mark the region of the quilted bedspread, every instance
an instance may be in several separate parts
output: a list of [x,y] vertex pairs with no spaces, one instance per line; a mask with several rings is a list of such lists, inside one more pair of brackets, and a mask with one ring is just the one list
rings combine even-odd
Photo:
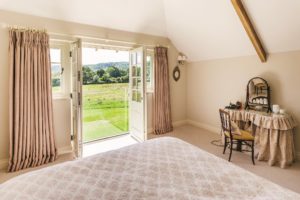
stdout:
[[86,158],[60,164],[25,174],[12,179],[0,185],[0,200],[68,200],[77,199],[75,200],[118,199],[122,200],[131,199],[165,199],[169,200],[174,199],[182,200],[189,199],[215,199],[230,200],[228,199],[279,200],[289,199],[293,200],[300,199],[300,195],[279,186],[253,174],[226,161],[178,139],[167,137],[163,137],[109,152]]

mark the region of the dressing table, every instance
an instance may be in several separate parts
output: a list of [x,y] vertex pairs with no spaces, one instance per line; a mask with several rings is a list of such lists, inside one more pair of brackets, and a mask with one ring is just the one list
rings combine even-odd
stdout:
[[268,161],[269,166],[272,166],[279,162],[280,167],[284,168],[290,165],[294,162],[296,155],[294,145],[294,129],[297,125],[295,120],[291,115],[283,114],[285,115],[262,112],[251,110],[232,110],[228,109],[230,116],[233,121],[237,122],[238,126],[243,129],[247,129],[247,125],[250,124],[249,128],[250,128],[252,133],[255,137],[255,145],[257,160],[262,161]]

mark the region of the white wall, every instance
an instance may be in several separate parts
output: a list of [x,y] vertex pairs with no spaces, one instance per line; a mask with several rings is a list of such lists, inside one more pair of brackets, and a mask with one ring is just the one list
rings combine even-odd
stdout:
[[[271,88],[271,100],[272,104],[278,104],[299,121],[300,119],[300,93],[299,89],[300,83],[300,51],[290,52],[274,54],[270,55],[266,63],[261,63],[257,56],[253,56],[233,58],[190,63],[187,68],[187,116],[190,120],[213,127],[217,129],[220,127],[220,121],[218,113],[218,108],[223,108],[231,102],[241,101],[245,103],[246,95],[246,87],[249,79],[256,76],[262,77],[267,80]],[[296,149],[300,153],[300,129],[296,128]]]
[[0,76],[0,92],[1,90],[0,97],[0,149],[0,162],[2,158],[3,159],[7,158],[9,153],[9,135],[8,122],[9,124],[8,112],[9,106],[8,108],[9,102],[8,91],[9,79],[8,56],[8,42],[7,37],[8,39],[8,34],[7,32],[0,29],[0,38],[2,38],[1,42],[0,51],[0,67],[1,71]]
[[[35,28],[46,29],[50,32],[72,35],[83,35],[93,37],[105,38],[132,42],[146,44],[158,44],[170,47],[169,52],[170,77],[174,66],[176,65],[176,60],[178,53],[174,46],[170,42],[167,38],[134,33],[86,25],[38,17],[4,11],[0,11],[0,24],[16,25]],[[0,51],[0,65],[1,69],[0,78],[0,129],[0,163],[8,158],[9,139],[8,124],[8,89],[9,79],[8,56],[8,30],[4,27],[0,27],[0,36],[1,40]],[[60,99],[58,100],[54,100],[54,119],[56,135],[56,142],[59,150],[64,151],[70,144],[70,107],[68,106],[70,102],[68,99]],[[171,85],[171,93],[172,115],[174,121],[182,120],[186,120],[185,103],[185,90],[186,86],[184,69],[182,69],[182,79],[178,82],[174,83],[173,79],[170,79]]]
[[177,59],[178,53],[175,47],[173,48],[169,48],[168,52],[169,62],[169,79],[170,83],[171,103],[171,108],[173,124],[180,124],[180,122],[186,120],[186,92],[187,84],[186,86],[187,80],[186,69],[187,65],[179,66],[179,67],[181,74],[180,79],[176,82],[173,78],[173,70],[174,68],[177,64]]

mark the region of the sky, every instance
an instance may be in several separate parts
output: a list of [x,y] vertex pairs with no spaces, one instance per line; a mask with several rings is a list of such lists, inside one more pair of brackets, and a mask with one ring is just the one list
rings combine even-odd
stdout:
[[[87,48],[83,48],[82,51],[82,64],[84,65],[101,63],[110,62],[118,62],[125,61],[129,62],[129,52],[127,51],[120,51],[103,49]],[[51,54],[51,62],[58,62],[58,64],[61,60],[61,53],[60,49],[55,49],[51,48],[50,50]]]
[[61,53],[60,49],[55,49],[51,48],[50,51],[51,58],[51,62],[56,62],[60,63],[61,61],[61,55],[60,57]]
[[98,50],[94,48],[83,48],[82,51],[82,64],[84,65],[101,63],[110,62],[118,62],[125,61],[129,62],[129,52],[127,51],[118,51],[114,50],[98,49]]

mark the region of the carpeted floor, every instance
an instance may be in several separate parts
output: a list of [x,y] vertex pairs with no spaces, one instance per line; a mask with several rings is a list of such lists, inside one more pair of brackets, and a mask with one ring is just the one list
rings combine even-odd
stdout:
[[[282,186],[290,189],[296,192],[300,193],[300,181],[299,177],[300,173],[300,163],[299,161],[295,163],[290,167],[286,169],[282,169],[277,166],[269,167],[266,162],[260,162],[256,161],[256,166],[252,165],[250,156],[244,153],[236,152],[234,150],[232,157],[232,163],[233,163],[253,173],[263,177]],[[149,140],[150,139],[158,137],[170,136],[179,138],[188,142],[204,150],[224,159],[228,160],[228,151],[224,156],[222,153],[222,147],[215,146],[211,144],[211,141],[220,139],[220,136],[214,133],[188,125],[180,127],[176,127],[173,132],[166,134],[158,136],[151,134],[148,135]],[[37,168],[24,170],[19,172],[13,173],[7,173],[4,171],[0,171],[0,183],[18,175],[34,170],[49,166],[48,165]],[[59,156],[56,162],[51,164],[51,165],[67,161],[74,159],[73,158],[72,154],[67,154]]]

